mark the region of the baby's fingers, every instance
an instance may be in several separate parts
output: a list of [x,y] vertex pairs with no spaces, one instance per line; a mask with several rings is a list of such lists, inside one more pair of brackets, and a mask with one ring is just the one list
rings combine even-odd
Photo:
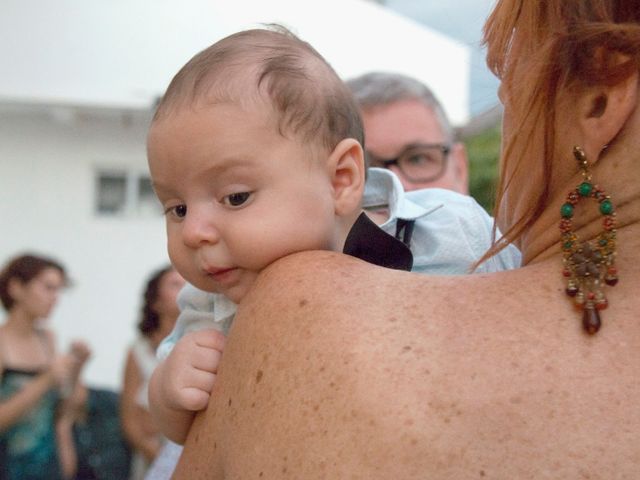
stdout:
[[217,373],[219,364],[222,354],[219,350],[208,348],[198,348],[192,352],[191,361],[191,366],[195,369],[205,371],[203,372]]
[[198,411],[207,407],[210,396],[207,392],[194,387],[184,388],[181,394],[181,401],[179,407],[182,409],[190,411]]
[[196,345],[211,349],[214,349],[222,352],[226,341],[226,337],[220,331],[213,329],[205,329],[190,333],[189,335],[193,335]]
[[177,406],[182,409],[193,411],[200,410],[205,407],[208,402],[209,396],[216,379],[216,374],[200,370],[190,370],[188,377],[178,391],[177,398]]

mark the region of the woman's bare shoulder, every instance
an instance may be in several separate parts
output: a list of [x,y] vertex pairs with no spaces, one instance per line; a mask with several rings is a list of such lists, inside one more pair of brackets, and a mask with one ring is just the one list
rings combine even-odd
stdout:
[[[327,251],[305,251],[286,256],[278,260],[262,271],[255,286],[259,292],[261,288],[277,286],[286,283],[288,288],[302,287],[312,283],[317,285],[323,282],[333,283],[338,280],[356,275],[361,275],[366,272],[370,273],[384,270],[380,268],[345,254]],[[394,272],[385,268],[384,272]]]
[[[363,300],[363,296],[383,287],[393,285],[421,285],[436,281],[434,277],[426,277],[402,271],[393,270],[376,266],[350,256],[334,252],[320,251],[310,251],[290,255],[275,262],[261,273],[252,290],[243,301],[243,305],[262,304],[266,297],[284,302],[299,302],[305,305],[314,300],[317,308],[335,308],[335,304],[344,302],[358,304]],[[329,303],[325,300],[336,300]]]
[[[407,410],[419,412],[427,386],[424,346],[417,339],[421,333],[415,320],[421,301],[409,300],[428,285],[442,283],[436,279],[380,268],[343,255],[327,252],[307,252],[283,258],[263,272],[252,291],[242,302],[231,330],[208,412],[197,421],[188,441],[184,461],[203,470],[224,471],[226,476],[235,478],[278,477],[285,472],[296,478],[343,478],[356,473],[367,478],[411,478],[403,464],[389,460],[398,454],[409,459],[417,479],[421,477],[424,453],[418,440],[426,435],[422,413],[408,419]],[[396,427],[405,422],[416,422],[411,435]],[[206,454],[204,439],[215,444],[215,455]],[[249,459],[243,452],[253,452]]]
[[[253,288],[240,305],[232,331],[232,335],[242,328],[243,332],[237,339],[243,341],[257,341],[249,332],[259,335],[274,335],[292,342],[300,342],[301,332],[306,332],[305,346],[310,347],[317,342],[324,342],[324,348],[339,348],[341,335],[355,330],[362,332],[365,326],[369,327],[367,334],[375,333],[374,325],[393,315],[398,304],[415,304],[414,298],[423,297],[428,285],[438,281],[423,276],[378,267],[346,255],[329,252],[305,252],[283,258],[261,273]],[[422,295],[412,294],[412,291],[424,293]]]

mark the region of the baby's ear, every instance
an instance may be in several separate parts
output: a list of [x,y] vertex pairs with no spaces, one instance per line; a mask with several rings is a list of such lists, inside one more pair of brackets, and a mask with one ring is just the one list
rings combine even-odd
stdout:
[[329,173],[331,177],[334,194],[335,213],[339,216],[348,216],[360,210],[365,181],[365,174],[364,155],[362,147],[358,141],[351,138],[341,140],[331,153],[328,160]]

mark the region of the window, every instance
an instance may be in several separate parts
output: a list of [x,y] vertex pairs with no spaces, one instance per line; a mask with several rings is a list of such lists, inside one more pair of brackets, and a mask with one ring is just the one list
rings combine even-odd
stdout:
[[151,216],[161,212],[161,207],[158,201],[152,186],[151,180],[148,176],[138,177],[137,202],[137,213],[142,216]]
[[153,217],[161,213],[161,208],[153,190],[150,177],[147,173],[107,170],[99,170],[96,175],[96,193],[95,206],[96,216],[149,217]]

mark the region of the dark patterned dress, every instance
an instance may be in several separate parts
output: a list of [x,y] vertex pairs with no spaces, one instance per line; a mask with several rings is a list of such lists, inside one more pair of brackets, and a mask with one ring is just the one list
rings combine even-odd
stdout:
[[[38,404],[16,423],[0,434],[0,480],[57,480],[62,478],[56,447],[54,420],[58,396],[57,390],[52,389],[43,396]],[[42,371],[28,371],[5,368],[0,381],[0,402],[12,396],[35,378]]]

